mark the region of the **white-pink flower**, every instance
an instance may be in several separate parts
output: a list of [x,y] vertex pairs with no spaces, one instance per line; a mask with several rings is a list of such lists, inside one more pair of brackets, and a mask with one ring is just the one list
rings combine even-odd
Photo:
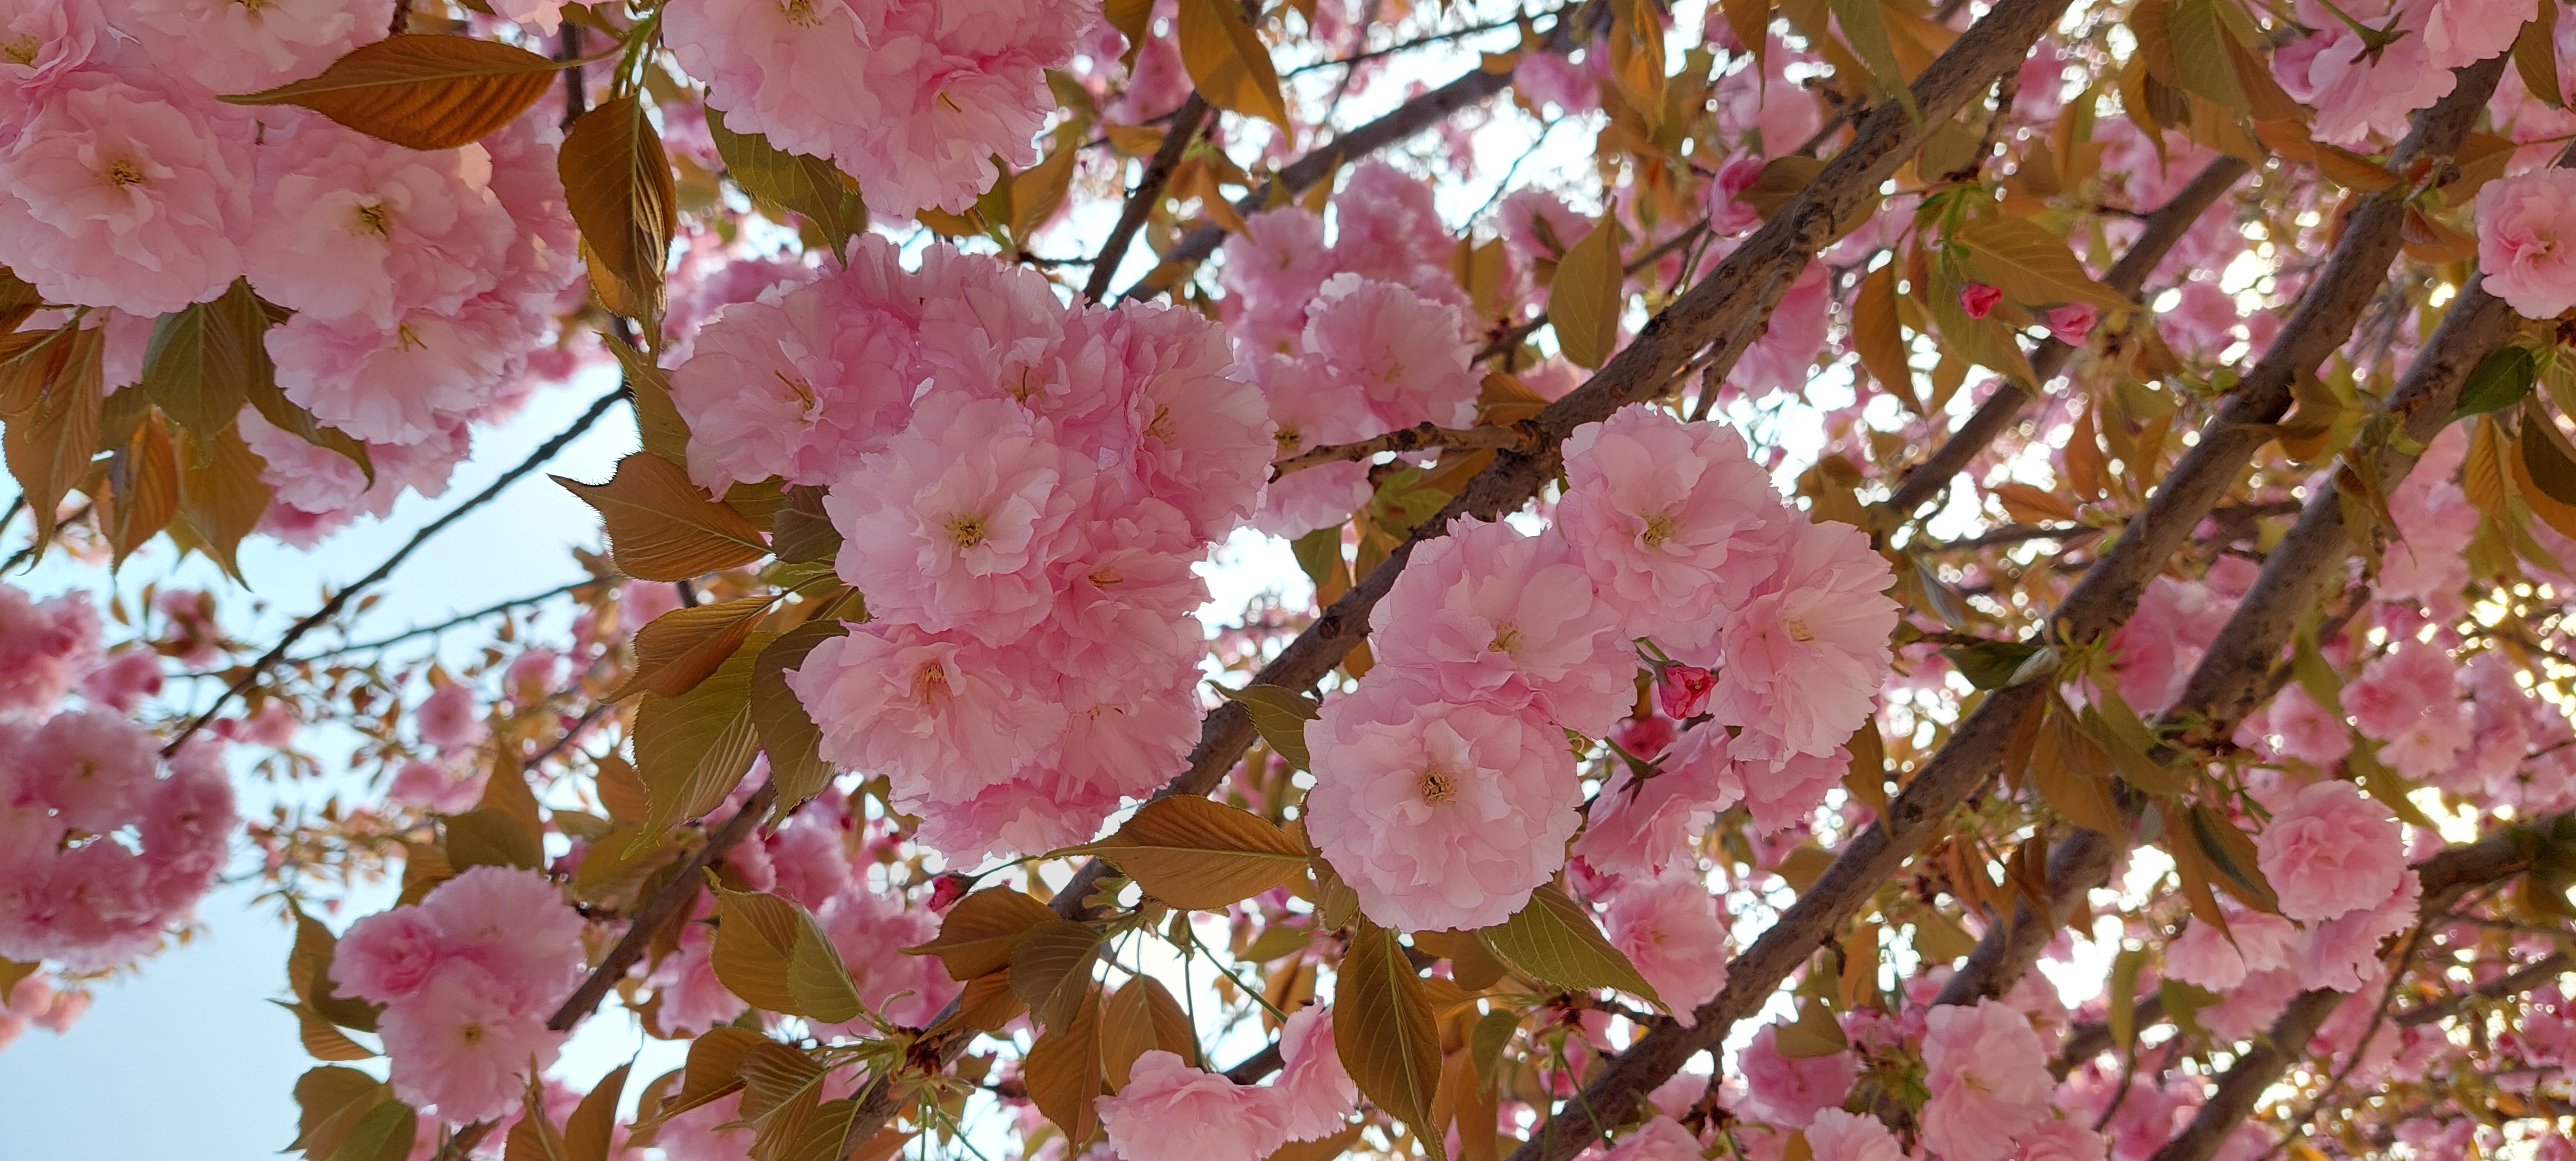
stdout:
[[1628,634],[1654,637],[1668,649],[1704,643],[1716,633],[1719,613],[1746,599],[1771,572],[1772,544],[1797,517],[1782,506],[1767,474],[1752,463],[1740,435],[1717,423],[1687,424],[1658,407],[1630,407],[1599,424],[1580,426],[1565,443],[1566,493],[1558,509],[1558,525],[1593,577],[1600,597],[1620,609]]
[[390,331],[409,310],[448,315],[495,285],[517,225],[491,188],[492,158],[480,144],[432,153],[402,148],[311,116],[262,150],[259,222],[244,253],[247,272],[263,298],[301,313]]
[[1526,536],[1507,523],[1458,519],[1445,536],[1422,545],[1370,617],[1378,660],[1424,678],[1449,702],[1525,709],[1585,736],[1602,736],[1633,702],[1635,661],[1609,606],[1595,601],[1591,579],[1556,534]]
[[1871,1116],[1849,1113],[1837,1107],[1818,1111],[1803,1133],[1814,1161],[1905,1161],[1907,1153],[1884,1124]]
[[1923,1112],[1923,1143],[1948,1161],[2003,1161],[2011,1155],[2014,1139],[2047,1115],[2056,1083],[2047,1066],[2047,1055],[2038,1036],[2022,1013],[1991,999],[1981,999],[1975,1006],[1937,1005],[1927,1011],[1923,1055],[1931,1097]]
[[2282,914],[2300,921],[2328,920],[2377,904],[2396,890],[2407,873],[2401,829],[2387,808],[2363,796],[2356,785],[2341,781],[2325,781],[2301,789],[2286,808],[2275,813],[2257,840],[2258,865],[2279,898]]
[[1481,380],[1470,364],[1476,348],[1466,336],[1467,323],[1458,308],[1426,297],[1412,287],[1343,273],[1325,281],[1309,311],[1302,342],[1330,374],[1356,389],[1387,429],[1429,421],[1446,427],[1472,424]]
[[200,98],[166,96],[105,72],[68,77],[0,151],[0,261],[55,303],[113,307],[144,316],[172,312],[221,292],[243,270],[239,241],[251,221],[251,120],[240,111]]
[[1867,718],[1892,661],[1888,643],[1900,609],[1883,591],[1894,581],[1889,565],[1870,545],[1867,535],[1848,524],[1793,522],[1786,552],[1753,597],[1726,615],[1721,635],[1725,660],[1709,710],[1717,721],[1777,738],[1792,752],[1813,755],[1831,752]]
[[976,400],[941,413],[927,411],[884,450],[867,457],[827,495],[824,506],[844,538],[835,568],[864,594],[874,616],[939,632],[955,630],[996,646],[1008,644],[1044,618],[1052,596],[1048,570],[1076,544],[1065,532],[1077,509],[1090,502],[1094,468],[1056,444],[1051,426],[1007,400]]
[[1329,703],[1307,730],[1316,781],[1307,801],[1307,832],[1338,873],[1357,891],[1363,911],[1375,922],[1401,930],[1478,928],[1501,922],[1517,912],[1563,863],[1566,841],[1577,826],[1581,789],[1564,736],[1542,720],[1471,704],[1448,704],[1420,680],[1390,672]]
[[1152,1048],[1133,1062],[1127,1083],[1114,1095],[1094,1099],[1111,1146],[1124,1161],[1261,1161],[1287,1139],[1279,1089],[1241,1086],[1225,1077],[1190,1066],[1173,1052]]
[[1695,872],[1676,868],[1651,879],[1624,884],[1611,899],[1604,925],[1612,945],[1624,954],[1654,988],[1665,1007],[1686,1026],[1694,1025],[1696,1008],[1716,997],[1727,979],[1727,930],[1716,899]]
[[528,1011],[515,1002],[508,988],[477,964],[458,961],[433,974],[417,994],[387,1007],[378,1022],[385,1053],[391,1059],[390,1080],[398,1096],[418,1108],[434,1108],[438,1120],[457,1125],[501,1116],[519,1103],[530,1067],[542,1068],[552,1062],[567,1034],[548,1030],[543,1012]]
[[2491,182],[2479,190],[2474,203],[2482,287],[2511,305],[2518,314],[2537,319],[2554,318],[2576,304],[2576,172],[2547,166],[2522,175]]
[[855,626],[849,634],[819,644],[786,680],[823,729],[822,755],[839,767],[888,776],[898,803],[959,802],[1010,776],[1016,767],[1053,742],[1063,726],[1063,710],[1051,702],[1030,696],[1011,677],[999,652],[893,624]]

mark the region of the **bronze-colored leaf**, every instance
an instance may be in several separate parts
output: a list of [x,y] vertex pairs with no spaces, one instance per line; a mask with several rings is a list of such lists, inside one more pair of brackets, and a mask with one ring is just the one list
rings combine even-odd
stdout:
[[771,825],[777,825],[829,785],[837,771],[820,756],[821,731],[786,679],[786,673],[801,666],[809,653],[820,644],[847,631],[837,618],[825,616],[812,619],[781,635],[762,650],[754,664],[750,697],[754,732],[769,763],[771,781],[777,792]]
[[1505,923],[1482,930],[1482,938],[1506,962],[1540,981],[1573,990],[1614,988],[1658,1002],[1664,1002],[1626,956],[1607,941],[1590,912],[1553,884],[1545,884],[1534,891],[1529,903]]
[[1148,803],[1108,839],[1076,850],[1108,859],[1152,897],[1177,908],[1214,911],[1297,879],[1306,867],[1304,846],[1277,826],[1249,812],[1192,795],[1178,795]]
[[644,690],[670,698],[684,694],[717,670],[748,639],[775,597],[749,597],[671,610],[636,631],[634,642],[636,662],[632,677],[608,698],[613,701]]
[[868,230],[868,215],[859,191],[826,159],[780,151],[760,134],[737,133],[726,126],[721,112],[709,106],[706,116],[710,134],[727,168],[727,174],[745,193],[805,217],[830,245],[836,256],[846,263],[848,240]]
[[1586,369],[1596,369],[1606,362],[1616,344],[1619,322],[1625,306],[1623,287],[1625,276],[1617,240],[1618,229],[1614,216],[1605,215],[1586,236],[1568,249],[1557,265],[1548,300],[1548,315],[1561,351],[1570,362]]
[[620,1102],[632,1064],[619,1066],[596,1084],[581,1100],[567,1122],[563,1134],[563,1145],[568,1161],[607,1161]]
[[345,126],[409,148],[427,150],[452,149],[477,140],[515,120],[541,96],[566,64],[502,43],[457,36],[400,34],[353,49],[314,77],[251,94],[220,98],[231,103],[251,105],[291,104],[314,110]]
[[1103,1094],[1104,1080],[1099,1032],[1101,995],[1095,987],[1079,994],[1077,1008],[1061,1024],[1044,1029],[1022,1060],[1022,1073],[1031,1101],[1075,1143],[1087,1142],[1100,1128],[1095,1099]]
[[651,324],[660,317],[663,275],[677,221],[676,196],[670,162],[638,96],[630,95],[610,100],[584,113],[570,128],[558,153],[558,168],[571,214],[594,261],[591,269],[616,281],[623,313]]
[[1177,37],[1184,65],[1202,99],[1222,109],[1270,120],[1284,133],[1290,126],[1278,76],[1267,49],[1232,0],[1179,0]]
[[617,567],[632,577],[646,580],[679,581],[757,561],[769,551],[757,526],[692,483],[679,467],[655,455],[639,452],[623,458],[607,483],[585,484],[558,476],[553,478],[603,515]]
[[1434,1131],[1430,1114],[1442,1067],[1438,1030],[1424,983],[1416,973],[1393,932],[1362,919],[1342,962],[1333,1009],[1334,1034],[1340,1058],[1362,1093],[1378,1106],[1405,1123],[1438,1161],[1446,1159],[1440,1134]]
[[175,540],[183,530],[188,538],[182,545],[206,552],[228,575],[239,581],[238,546],[255,528],[271,502],[272,490],[261,477],[264,462],[251,450],[235,428],[212,437],[213,456],[204,462],[183,465],[177,518],[170,529]]
[[0,451],[37,524],[39,551],[54,538],[56,513],[63,500],[87,475],[99,437],[103,396],[101,388],[102,329],[92,328],[52,333],[42,349],[24,353],[30,377],[42,373],[32,388],[15,386],[0,395],[24,395],[23,409],[13,406],[14,400],[0,399]]
[[1041,1025],[1052,1029],[1070,1020],[1086,993],[1095,990],[1092,972],[1106,935],[1100,929],[1053,916],[1026,929],[1013,946],[1010,964],[1011,987]]
[[766,639],[755,634],[712,675],[678,698],[647,693],[637,708],[634,732],[635,767],[648,793],[651,810],[637,844],[658,841],[663,828],[704,814],[723,801],[748,771],[758,753],[750,709],[751,670]]
[[944,916],[938,937],[927,943],[903,949],[908,954],[938,956],[953,981],[971,981],[1010,966],[1018,939],[1035,925],[1059,918],[1045,904],[1009,888],[990,888],[970,894],[957,902]]

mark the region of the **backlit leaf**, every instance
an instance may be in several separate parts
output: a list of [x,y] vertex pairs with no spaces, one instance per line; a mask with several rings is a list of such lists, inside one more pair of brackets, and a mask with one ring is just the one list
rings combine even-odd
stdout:
[[740,1091],[743,1083],[739,1075],[743,1060],[766,1038],[755,1032],[733,1027],[715,1027],[697,1037],[689,1046],[680,1092],[663,1100],[651,1113],[655,1123]]
[[1185,67],[1200,96],[1210,104],[1240,114],[1265,118],[1286,133],[1289,123],[1278,76],[1265,46],[1232,0],[1179,0],[1177,37]]
[[2066,240],[2030,220],[2002,214],[1963,225],[1951,235],[1951,241],[1961,248],[1964,268],[1971,279],[2000,288],[2007,299],[2032,307],[2085,301],[2107,308],[2127,305],[2125,298],[2091,277],[2070,250]]
[[352,49],[315,77],[251,94],[220,98],[231,103],[251,105],[291,104],[314,110],[341,124],[398,145],[421,150],[452,149],[477,140],[515,120],[541,96],[566,64],[506,44],[457,36],[400,34]]
[[102,329],[95,327],[67,332],[48,343],[43,353],[28,356],[43,362],[46,372],[33,388],[0,393],[27,396],[21,411],[12,400],[0,400],[0,423],[0,450],[37,523],[39,548],[53,539],[55,514],[63,499],[87,474],[99,437],[103,396],[101,389]]
[[757,752],[750,702],[751,671],[764,640],[756,635],[705,680],[678,698],[647,693],[637,708],[634,732],[634,762],[652,807],[639,843],[657,840],[664,828],[702,815],[723,801],[747,772]]
[[1031,1101],[1073,1141],[1087,1141],[1100,1128],[1095,1099],[1103,1094],[1104,1074],[1100,1037],[1100,995],[1096,988],[1077,995],[1078,1006],[1068,1019],[1043,1031],[1023,1058],[1021,1070]]
[[1863,276],[1851,309],[1850,328],[1853,346],[1868,375],[1915,414],[1922,414],[1923,404],[1915,389],[1896,307],[1895,266],[1891,262]]
[[1210,683],[1218,694],[1246,706],[1263,741],[1298,769],[1307,769],[1310,761],[1304,733],[1306,723],[1315,719],[1319,710],[1318,703],[1300,693],[1277,686],[1254,684],[1238,689]]
[[2537,360],[2534,351],[2527,347],[2509,346],[2490,353],[2473,368],[2460,390],[2454,418],[2491,413],[2516,405],[2531,392],[2538,376]]
[[747,597],[733,600],[675,609],[642,626],[633,637],[636,661],[632,677],[611,696],[611,701],[644,690],[669,698],[683,695],[718,669],[746,641],[775,598]]
[[848,240],[866,231],[869,217],[860,194],[829,160],[779,150],[762,135],[737,133],[725,126],[722,113],[711,106],[705,111],[710,135],[727,168],[727,175],[747,193],[804,216],[828,242],[836,256],[846,263]]
[[659,135],[634,94],[612,99],[582,114],[568,131],[558,153],[558,168],[570,212],[594,261],[592,269],[616,280],[625,314],[648,322],[659,317],[666,260],[678,217],[671,168]]
[[1610,987],[1659,1002],[1664,1002],[1626,956],[1609,943],[1591,914],[1554,884],[1545,884],[1533,892],[1530,903],[1504,923],[1481,930],[1481,936],[1503,960],[1530,976],[1562,988],[1584,991]]
[[1392,931],[1362,919],[1342,961],[1333,1009],[1334,1036],[1341,1060],[1364,1096],[1407,1125],[1436,1161],[1445,1159],[1441,1135],[1433,1130],[1431,1111],[1442,1067],[1438,1031],[1427,990]]
[[1274,824],[1252,813],[1193,795],[1178,795],[1148,803],[1107,839],[1076,850],[1110,860],[1149,895],[1177,908],[1214,911],[1297,879],[1305,870],[1306,853],[1302,845]]
[[943,918],[938,937],[927,943],[903,949],[908,954],[938,956],[953,981],[970,981],[1009,966],[1018,939],[1035,925],[1059,918],[1045,904],[1008,888],[990,888],[969,894],[952,907]]
[[559,476],[553,478],[603,515],[617,567],[636,579],[677,581],[754,562],[769,552],[760,530],[740,513],[714,499],[687,478],[683,470],[658,456],[637,452],[622,459],[611,479],[604,484],[585,484]]
[[309,1070],[296,1080],[293,1092],[299,1108],[298,1135],[288,1148],[304,1151],[309,1158],[326,1159],[332,1157],[355,1129],[359,1121],[380,1104],[394,1099],[387,1084],[359,1070],[335,1065],[324,1065]]
[[830,1024],[855,1019],[864,1009],[844,963],[814,917],[799,904],[776,895],[718,889],[722,913],[710,961],[720,980],[739,997],[762,1010],[802,1016]]
[[1596,369],[1606,362],[1616,344],[1618,325],[1626,302],[1622,290],[1625,277],[1618,245],[1615,217],[1607,214],[1591,231],[1567,250],[1557,266],[1548,297],[1548,316],[1562,353],[1571,362],[1586,369]]
[[242,407],[250,401],[254,382],[273,381],[274,370],[262,338],[270,324],[269,315],[244,280],[236,280],[221,296],[163,316],[155,323],[146,351],[140,384],[154,405],[194,439],[212,436],[233,425]]
[[1070,1021],[1087,992],[1094,990],[1092,971],[1106,935],[1096,927],[1052,917],[1027,928],[1014,944],[1009,967],[1013,992],[1030,1008],[1032,1017],[1050,1029]]
[[568,1161],[607,1161],[618,1110],[631,1065],[621,1065],[598,1082],[581,1100],[567,1122],[563,1134],[563,1145]]
[[248,447],[236,428],[214,436],[212,457],[202,463],[183,463],[178,514],[171,530],[175,537],[184,530],[195,548],[206,553],[230,576],[241,579],[236,557],[240,542],[253,531],[270,506],[273,491],[260,475],[264,463]]
[[814,647],[847,631],[836,617],[816,617],[779,636],[760,652],[754,664],[750,699],[754,732],[769,763],[771,780],[777,791],[771,826],[779,823],[828,786],[836,771],[820,756],[821,731],[786,680],[785,673],[800,666]]

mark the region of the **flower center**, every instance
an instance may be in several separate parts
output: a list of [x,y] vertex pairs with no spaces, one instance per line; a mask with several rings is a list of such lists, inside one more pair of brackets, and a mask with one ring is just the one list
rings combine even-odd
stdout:
[[800,401],[800,415],[813,410],[817,403],[817,396],[812,386],[801,377],[789,375],[783,372],[772,372]]
[[384,205],[379,203],[358,206],[355,211],[356,225],[360,232],[380,236],[386,235],[389,231],[390,210]]
[[21,36],[17,39],[0,44],[0,57],[20,66],[32,66],[41,51],[42,45],[34,36]]
[[118,159],[107,166],[102,175],[105,181],[110,185],[122,188],[140,184],[145,181],[145,176],[140,166],[129,159]]
[[1509,654],[1515,652],[1522,640],[1522,633],[1515,624],[1505,623],[1496,626],[1495,633],[1487,648],[1493,652]]
[[1817,638],[1805,619],[1799,616],[1791,616],[1786,623],[1786,630],[1791,639],[1800,643],[1811,643]]
[[1455,796],[1457,788],[1454,776],[1445,771],[1434,768],[1421,773],[1417,782],[1417,793],[1426,804],[1437,805]]
[[923,666],[916,676],[913,693],[917,701],[926,703],[946,700],[954,694],[949,685],[944,666],[934,662]]
[[1087,574],[1087,580],[1092,584],[1105,587],[1111,585],[1123,583],[1124,577],[1113,566],[1104,564]]
[[800,27],[812,27],[820,22],[820,18],[813,0],[784,0],[781,6],[784,14],[789,22]]
[[1671,538],[1675,530],[1675,522],[1669,514],[1656,514],[1646,517],[1646,525],[1641,537],[1642,544],[1650,548],[1658,547]]
[[1274,432],[1274,441],[1282,454],[1293,452],[1302,446],[1303,439],[1302,432],[1294,427],[1282,426]]
[[1157,404],[1154,420],[1145,428],[1145,436],[1168,442],[1174,438],[1175,429],[1170,420],[1170,409],[1165,405]]
[[408,322],[398,324],[396,337],[399,349],[407,350],[420,349],[427,346]]
[[462,1026],[459,1031],[459,1036],[465,1045],[472,1046],[479,1044],[486,1037],[486,1032],[479,1024],[469,1023]]
[[953,516],[947,524],[947,531],[954,545],[960,549],[971,549],[986,541],[986,529],[984,517],[980,514],[967,513]]

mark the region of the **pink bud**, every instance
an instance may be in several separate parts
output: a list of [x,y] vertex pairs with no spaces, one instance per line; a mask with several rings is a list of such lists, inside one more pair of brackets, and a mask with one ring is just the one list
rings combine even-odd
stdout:
[[2082,345],[2098,319],[2098,309],[2091,303],[2072,303],[2050,309],[2045,313],[2044,320],[2053,337],[2069,345]]
[[1960,304],[1971,319],[1985,319],[2002,298],[2002,292],[1996,287],[1981,283],[1970,283],[1960,294]]
[[1709,670],[1703,667],[1674,663],[1664,667],[1660,673],[1657,688],[1658,704],[1664,714],[1677,721],[1686,721],[1702,712],[1713,690],[1714,680]]
[[943,912],[952,906],[968,892],[969,881],[964,875],[953,872],[939,874],[933,881],[933,892],[927,904],[934,913]]

